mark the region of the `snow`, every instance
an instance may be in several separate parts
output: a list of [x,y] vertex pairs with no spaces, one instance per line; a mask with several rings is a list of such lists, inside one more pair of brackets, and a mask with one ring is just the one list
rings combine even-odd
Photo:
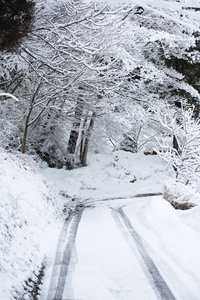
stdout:
[[45,255],[51,254],[50,245],[56,245],[57,237],[60,227],[57,217],[58,212],[53,202],[43,179],[39,173],[39,169],[32,159],[27,156],[23,156],[19,154],[10,153],[0,149],[0,162],[1,166],[0,175],[0,226],[1,230],[0,235],[0,253],[1,251],[0,262],[1,267],[0,274],[0,281],[1,285],[0,294],[0,299],[13,299],[20,296],[23,291],[23,286],[25,286],[25,281],[29,278],[35,279],[34,273],[38,272]]
[[[152,258],[158,265],[161,274],[178,300],[199,299],[200,291],[200,243],[199,239],[200,225],[200,217],[199,194],[174,183],[173,175],[169,174],[166,166],[158,156],[145,155],[141,152],[134,154],[122,151],[109,151],[99,154],[90,153],[87,167],[70,170],[48,168],[45,163],[35,162],[31,157],[0,149],[0,269],[0,299],[30,299],[31,286],[27,286],[28,278],[37,281],[37,275],[43,262],[46,266],[41,299],[46,299],[45,294],[48,290],[59,236],[65,217],[75,208],[78,203],[84,203],[86,207],[83,213],[77,235],[76,244],[73,250],[69,275],[67,279],[70,285],[65,288],[64,293],[66,297],[97,300],[132,299],[142,300],[147,299],[152,300],[157,299],[156,292],[149,279],[137,248],[124,226],[119,228],[112,212],[123,206],[124,211],[131,221],[133,226],[145,241],[145,246]],[[150,0],[111,0],[103,1],[97,1],[116,5],[122,4],[124,9],[138,5],[143,7],[152,18],[161,16],[165,19],[186,29],[190,32],[199,31],[200,11],[183,9],[188,6],[193,7],[200,7],[199,1],[193,0],[166,1]],[[185,211],[175,210],[169,203],[160,196],[148,197],[137,197],[141,194],[162,193],[164,180],[171,177],[167,187],[177,198],[193,202],[197,206]],[[127,36],[137,41],[137,36],[146,34],[152,42],[167,36],[171,46],[174,46],[174,34],[160,30],[146,29],[131,25]],[[162,71],[175,79],[182,79],[182,75],[174,71],[161,70],[155,69],[146,64],[146,68],[152,70],[152,79],[163,80]],[[136,65],[137,59],[132,59],[128,51],[122,50],[119,55],[123,58],[127,69],[132,68]],[[177,38],[177,44],[181,48],[182,44],[190,46],[194,38],[180,34]],[[195,89],[188,85],[187,89],[193,96],[199,96]],[[0,93],[0,96],[7,96],[19,100],[9,93]],[[139,44],[135,43],[135,53]],[[177,83],[177,87],[182,87],[182,83]]]
[[[200,286],[199,282],[200,274],[200,270],[197,266],[199,261],[200,249],[200,243],[196,236],[199,229],[195,227],[196,221],[191,219],[191,217],[200,218],[200,209],[196,207],[186,212],[174,210],[172,206],[166,201],[165,201],[160,197],[152,197],[146,201],[142,207],[140,204],[126,206],[124,210],[129,217],[132,223],[156,252],[158,253],[177,274],[175,278],[171,275],[169,279],[176,289],[178,288],[181,295],[180,299],[184,299],[184,291],[183,286],[187,286],[196,296],[200,295]],[[185,217],[187,214],[190,220],[189,227]],[[178,275],[182,282],[181,287],[177,279],[176,281]]]
[[[177,2],[172,0],[173,1],[164,0],[166,1],[156,0],[101,0],[96,0],[95,2],[108,3],[113,5],[126,4],[137,6],[135,5],[141,6],[148,11],[151,11],[155,15],[163,17],[169,21],[172,21],[176,23],[181,25],[191,31],[197,30],[198,31],[199,29],[200,13],[193,10],[183,9],[186,7],[193,7],[200,8],[200,2],[195,0],[193,1],[186,1],[182,0]],[[95,1],[87,0],[83,0],[86,2],[93,2]]]
[[[130,249],[124,238],[119,232],[114,221],[110,216],[111,209],[105,205],[101,205],[92,209],[88,209],[84,212],[78,232],[71,265],[71,285],[67,284],[64,293],[64,298],[81,299],[92,299],[97,300],[104,299],[108,300],[117,299],[133,299],[133,295],[138,299],[157,299],[156,293],[150,284],[138,251],[134,243]],[[149,243],[156,253],[154,260],[160,264],[160,271],[177,298],[181,300],[188,299],[197,299],[200,292],[199,278],[199,268],[195,267],[199,259],[199,254],[200,246],[197,240],[197,231],[193,237],[194,232],[190,227],[186,226],[181,218],[176,214],[174,210],[167,202],[160,198],[153,198],[146,201],[141,198],[136,201],[132,200],[132,204],[125,205],[126,202],[110,203],[110,207],[117,207],[121,205],[125,206],[124,210],[139,231],[145,239]],[[137,213],[139,207],[141,212]],[[158,252],[162,259],[158,257]],[[176,276],[172,273],[176,271]]]
[[[199,225],[200,213],[199,205],[187,211],[175,210],[169,203],[160,196],[132,198],[139,194],[162,192],[162,185],[168,173],[164,164],[157,155],[145,155],[141,152],[134,154],[123,151],[114,151],[101,154],[89,154],[88,166],[69,171],[62,169],[50,169],[44,164],[34,162],[30,157],[14,153],[10,153],[1,149],[0,159],[1,163],[0,180],[1,200],[0,207],[1,215],[0,224],[2,229],[0,237],[1,257],[1,265],[0,280],[1,284],[0,299],[13,299],[22,295],[25,280],[30,277],[34,278],[34,270],[37,274],[42,262],[46,256],[46,266],[42,289],[41,300],[46,299],[46,294],[48,290],[58,240],[63,220],[60,210],[64,207],[73,210],[75,205],[80,201],[86,204],[78,230],[76,242],[72,255],[67,283],[64,292],[64,296],[74,299],[110,300],[115,299],[122,299],[131,300],[134,294],[137,300],[142,300],[146,299],[153,300],[158,298],[155,289],[150,280],[137,248],[134,243],[125,231],[125,227],[120,228],[118,223],[113,215],[113,210],[122,207],[134,227],[144,240],[146,247],[154,262],[158,264],[160,272],[177,299],[197,299],[200,292],[200,270],[198,266],[200,259]],[[130,182],[136,177],[136,182]]]
[[[136,299],[157,299],[152,289],[144,275],[142,268],[139,263],[136,256],[133,255],[132,251],[128,246],[124,239],[120,234],[113,219],[110,216],[110,209],[102,205],[100,208],[91,209],[87,209],[83,215],[76,242],[76,250],[77,264],[73,273],[72,276],[74,299],[92,299],[99,300],[104,299],[108,300],[121,299],[127,300],[130,299],[135,295]],[[70,298],[67,289],[68,285],[66,285],[66,289],[63,298],[66,299]]]
[[[70,171],[45,168],[41,170],[50,188],[74,198],[83,200],[88,207],[92,204],[92,208],[85,209],[79,226],[75,248],[72,255],[70,270],[63,298],[82,299],[104,299],[108,300],[115,299],[132,299],[132,294],[137,295],[137,299],[146,299],[146,295],[149,295],[148,299],[156,299],[155,292],[144,277],[144,268],[134,259],[139,257],[136,248],[133,255],[111,216],[111,209],[123,206],[125,212],[135,227],[150,246],[149,251],[156,262],[160,263],[160,272],[167,282],[177,299],[197,299],[200,292],[200,275],[199,270],[196,266],[200,258],[200,244],[198,240],[200,209],[196,207],[190,210],[182,212],[176,210],[165,200],[161,197],[135,198],[132,197],[141,193],[161,193],[163,181],[168,173],[159,157],[151,155],[145,156],[142,152],[134,154],[122,151],[100,154],[90,154],[87,167]],[[138,179],[133,183],[129,182],[135,177]],[[138,282],[134,286],[132,282]]]
[[[119,151],[115,152],[100,154],[91,154],[88,159],[88,166],[85,168],[79,168],[71,171],[52,169],[43,169],[42,173],[50,185],[56,189],[58,194],[60,191],[72,197],[84,200],[99,200],[112,198],[131,197],[139,193],[162,192],[162,186],[164,177],[166,174],[165,169],[165,165],[161,163],[161,159],[157,156],[153,156],[150,158],[142,153],[136,153],[133,161],[133,154],[129,152]],[[136,183],[132,183],[130,182],[136,178]]]
[[13,99],[18,102],[20,101],[13,95],[9,93],[0,93],[0,97],[4,96],[9,97]]

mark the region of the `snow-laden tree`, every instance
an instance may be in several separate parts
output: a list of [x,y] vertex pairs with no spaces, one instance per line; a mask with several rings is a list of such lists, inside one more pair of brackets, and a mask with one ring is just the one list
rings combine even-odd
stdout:
[[161,106],[166,102],[177,105],[182,102],[192,103],[196,105],[196,115],[198,115],[199,94],[197,87],[197,79],[195,84],[191,84],[183,69],[177,69],[174,63],[175,59],[182,60],[189,63],[191,67],[198,67],[198,35],[193,32],[197,30],[195,13],[186,12],[184,18],[178,14],[184,12],[180,3],[175,3],[167,7],[162,3],[157,7],[155,3],[137,5],[133,3],[119,8],[111,8],[105,4],[85,3],[81,1],[37,1],[35,29],[29,40],[25,40],[17,55],[12,57],[2,56],[1,63],[5,68],[1,76],[1,91],[13,93],[20,99],[20,103],[13,103],[14,116],[11,107],[6,107],[5,101],[2,110],[7,112],[8,119],[18,129],[19,139],[29,149],[34,149],[53,166],[62,166],[67,159],[69,164],[79,163],[84,165],[90,139],[108,141],[118,147],[125,136],[137,142],[137,150],[150,139],[161,132],[156,124],[156,107]]
[[[58,94],[59,100],[54,103],[53,109],[58,111],[55,122],[62,115],[62,117],[67,116],[70,112],[72,120],[67,149],[64,150],[64,159],[66,158],[66,163],[69,167],[75,163],[86,164],[86,159],[89,140],[94,122],[94,118],[98,115],[102,108],[107,105],[108,97],[111,92],[120,82],[125,72],[120,63],[119,50],[118,32],[115,33],[115,28],[114,24],[115,14],[108,6],[98,6],[94,4],[84,5],[81,1],[71,2],[66,3],[58,2],[53,6],[53,11],[47,10],[45,24],[40,25],[37,30],[37,37],[44,45],[44,49],[51,49],[51,54],[49,57],[49,62],[45,64],[45,68],[51,64],[52,73],[55,75],[50,79],[45,71],[45,75],[48,82],[51,81],[56,88],[61,87]],[[41,53],[40,59],[44,60],[48,56]],[[60,72],[55,76],[56,70]],[[49,113],[49,121],[51,121],[51,117]],[[45,127],[49,126],[46,122]]]
[[[124,31],[126,35],[122,42],[127,57],[131,58],[133,62],[130,69],[129,75],[121,86],[116,92],[121,97],[118,110],[119,112],[119,120],[121,120],[123,115],[126,120],[124,130],[119,130],[119,135],[121,139],[122,133],[133,144],[138,135],[137,132],[141,132],[141,139],[148,141],[150,136],[158,136],[161,132],[158,125],[156,124],[157,110],[163,107],[165,103],[170,103],[179,107],[181,102],[195,105],[195,112],[198,116],[200,95],[197,86],[200,79],[196,76],[196,85],[192,83],[192,78],[195,78],[194,74],[190,74],[190,81],[186,75],[188,68],[198,70],[198,51],[197,46],[198,44],[197,35],[193,33],[197,29],[195,16],[198,20],[198,15],[187,13],[184,20],[169,4],[168,9],[164,8],[164,4],[160,4],[157,10],[156,5],[152,3],[148,5],[141,3],[141,6],[133,5],[123,25]],[[142,123],[146,119],[144,128],[143,132],[137,131],[137,125]],[[182,61],[182,68],[176,68],[173,62],[176,59],[178,63]],[[175,6],[178,12],[184,13],[180,4],[176,3]],[[124,112],[125,106],[130,107]],[[185,20],[190,18],[190,24]],[[134,102],[136,109],[132,108]],[[129,129],[132,122],[133,128]],[[150,127],[146,125],[150,122]],[[149,114],[148,118],[145,117]]]
[[171,138],[162,142],[159,142],[159,146],[161,151],[159,151],[160,156],[172,167],[176,174],[176,180],[186,185],[192,185],[195,189],[199,191],[200,173],[200,124],[199,119],[194,119],[194,111],[191,109],[187,109],[187,110],[182,107],[179,111],[170,108],[161,114],[160,123],[163,128],[168,134]]
[[[23,43],[18,55],[19,63],[15,64],[6,74],[8,78],[1,86],[6,91],[15,90],[17,96],[23,99],[22,105],[24,112],[25,122],[22,151],[25,153],[28,134],[28,129],[40,131],[39,138],[34,135],[31,140],[32,148],[36,148],[38,153],[50,151],[49,142],[46,137],[50,136],[51,141],[61,120],[70,114],[73,118],[71,131],[68,144],[67,151],[74,156],[79,152],[77,157],[81,164],[85,164],[91,128],[98,110],[105,104],[109,94],[120,82],[124,72],[120,65],[118,41],[118,32],[114,33],[114,26],[115,12],[111,11],[109,7],[92,4],[86,5],[79,1],[56,1],[47,4],[39,2],[36,8],[35,28],[30,39]],[[20,63],[26,65],[20,74],[17,69]],[[54,150],[57,145],[53,145]],[[66,156],[66,149],[64,155]]]

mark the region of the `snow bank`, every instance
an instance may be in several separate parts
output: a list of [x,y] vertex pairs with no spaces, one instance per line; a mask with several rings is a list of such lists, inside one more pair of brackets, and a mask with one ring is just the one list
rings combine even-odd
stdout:
[[[143,212],[143,221],[148,228],[150,227],[153,232],[155,232],[159,240],[163,250],[169,254],[178,264],[185,268],[186,272],[191,274],[196,275],[195,277],[200,279],[200,269],[196,268],[196,264],[199,260],[200,246],[200,241],[195,238],[197,238],[196,231],[191,227],[186,225],[177,213],[171,206],[168,202],[155,199],[153,199],[146,208]],[[169,226],[165,227],[168,222]],[[199,218],[200,216],[200,208],[199,210]]]
[[39,173],[37,166],[32,159],[25,155],[9,153],[4,150],[0,149],[0,222],[0,263],[1,267],[0,272],[0,299],[14,299],[15,296],[18,299],[23,291],[23,286],[25,286],[25,281],[30,277],[34,279],[33,273],[38,271],[45,254],[50,253],[51,245],[55,245],[59,226],[59,222],[56,219],[56,208],[52,201],[51,197],[43,179]]
[[152,197],[138,212],[135,207],[131,208],[130,205],[125,211],[133,223],[145,239],[157,253],[159,253],[173,268],[186,285],[192,290],[194,294],[199,295],[200,291],[199,280],[200,282],[200,270],[197,266],[200,258],[200,242],[198,237],[200,228],[199,222],[200,216],[200,207],[198,206],[186,211],[175,210],[168,202],[159,197]]

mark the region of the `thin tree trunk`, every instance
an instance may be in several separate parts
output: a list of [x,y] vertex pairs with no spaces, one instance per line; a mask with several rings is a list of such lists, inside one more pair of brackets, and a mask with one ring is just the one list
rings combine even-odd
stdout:
[[[177,139],[175,135],[173,135],[173,147],[176,151],[176,155],[180,152],[179,145]],[[178,178],[178,170],[176,165],[175,164],[172,166],[176,174],[176,178]]]
[[77,105],[75,109],[74,119],[71,132],[70,133],[67,149],[67,156],[66,165],[67,169],[72,169],[74,168],[75,160],[75,153],[77,148],[77,144],[80,132],[82,115],[83,109],[83,101],[80,97],[77,102]]
[[179,150],[179,147],[177,139],[175,135],[173,135],[173,147],[177,152],[178,154]]
[[67,152],[70,154],[74,154],[76,150],[77,142],[78,140],[81,123],[81,120],[83,108],[83,104],[82,100],[79,100],[79,102],[75,109],[75,113],[73,125],[73,129],[71,131],[69,139],[68,144]]
[[31,103],[29,111],[26,118],[24,133],[22,145],[22,153],[24,154],[26,151],[26,147],[28,134],[28,130],[29,126],[33,123],[33,120],[30,124],[29,122],[31,115],[34,105],[35,99],[38,93],[40,88],[42,85],[42,80],[37,87],[37,88],[31,100]]
[[29,110],[28,114],[26,118],[24,133],[22,145],[22,153],[24,154],[26,151],[27,138],[28,134],[29,122],[33,107],[32,104]]
[[89,118],[85,117],[82,128],[81,135],[80,149],[79,156],[80,163],[82,163],[84,149],[85,141],[85,133],[87,130],[87,123],[88,119]]
[[89,147],[89,143],[92,131],[94,124],[94,119],[96,114],[97,113],[93,112],[90,122],[89,126],[86,132],[85,142],[83,151],[82,156],[82,160],[81,162],[82,166],[86,166],[87,160],[87,156]]

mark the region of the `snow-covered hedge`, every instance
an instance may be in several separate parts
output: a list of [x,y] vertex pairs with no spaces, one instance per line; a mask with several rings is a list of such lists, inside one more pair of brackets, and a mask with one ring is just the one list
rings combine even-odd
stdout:
[[38,272],[44,257],[49,246],[50,238],[58,229],[57,210],[52,200],[47,187],[43,179],[39,173],[36,163],[28,156],[17,153],[9,153],[4,150],[0,149],[0,229],[0,263],[1,267],[0,272],[0,281],[1,285],[0,292],[0,299],[19,299],[22,294],[28,278],[34,278],[34,274]]
[[192,207],[200,204],[200,194],[193,189],[192,187],[176,181],[169,180],[164,183],[163,190],[163,197],[172,204],[175,208],[180,209],[188,209]]

